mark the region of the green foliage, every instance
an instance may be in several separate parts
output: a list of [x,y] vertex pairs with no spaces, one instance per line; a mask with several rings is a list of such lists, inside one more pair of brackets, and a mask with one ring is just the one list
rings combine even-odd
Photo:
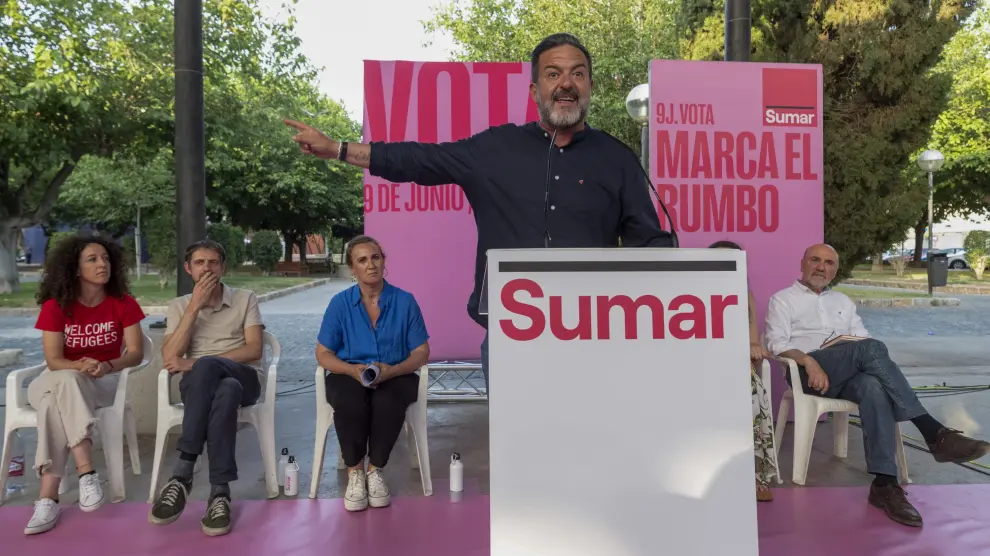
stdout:
[[976,230],[968,233],[964,240],[963,247],[965,251],[965,258],[969,267],[973,269],[977,279],[982,279],[983,272],[990,262],[990,232],[980,230]]
[[638,152],[640,147],[640,128],[629,117],[625,108],[625,99],[632,87],[647,82],[650,59],[678,59],[677,0],[610,0],[572,0],[568,2],[553,0],[455,0],[434,11],[434,19],[424,24],[428,33],[449,33],[456,45],[454,59],[466,61],[530,61],[531,52],[544,37],[564,30],[579,37],[591,53],[594,88],[589,115],[589,124],[614,135]]
[[[930,3],[899,0],[846,0],[842,2],[822,2],[810,0],[753,0],[753,61],[817,63],[823,66],[824,104],[825,239],[837,248],[843,260],[860,260],[904,238],[904,231],[916,223],[925,206],[926,190],[917,182],[905,177],[906,168],[913,163],[911,156],[928,141],[929,130],[946,105],[952,79],[934,69],[946,45],[976,6],[973,0],[943,0]],[[683,55],[689,59],[716,60],[724,58],[724,0],[685,0],[679,16],[684,28]]]
[[174,206],[160,209],[150,215],[145,230],[150,258],[150,264],[157,270],[161,289],[167,288],[171,277],[177,270],[177,260],[176,213]]
[[228,270],[236,270],[243,264],[246,258],[245,239],[245,232],[239,227],[225,223],[219,222],[217,223],[211,223],[207,231],[207,237],[219,243],[223,246],[227,256],[227,264]]
[[[942,151],[947,163],[935,174],[934,217],[937,222],[953,214],[965,215],[987,211],[987,197],[990,193],[990,9],[984,7],[977,11],[946,48],[943,59],[935,70],[945,78],[953,81],[946,110],[942,112],[932,129],[932,135],[926,147]],[[927,186],[926,175],[913,165],[910,169],[911,177]]]
[[274,270],[282,255],[282,244],[280,234],[277,232],[269,230],[262,230],[255,233],[252,238],[251,245],[251,249],[252,259],[255,265],[263,271],[266,275]]
[[54,232],[49,235],[48,241],[46,247],[46,251],[49,251],[59,244],[62,241],[73,236],[77,235],[77,231],[67,231],[63,232]]

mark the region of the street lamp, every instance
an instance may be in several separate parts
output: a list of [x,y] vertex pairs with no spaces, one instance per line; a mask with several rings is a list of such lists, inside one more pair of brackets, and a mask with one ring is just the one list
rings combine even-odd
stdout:
[[918,165],[922,170],[928,173],[929,190],[928,205],[928,225],[929,229],[928,248],[928,291],[931,296],[933,292],[932,278],[933,240],[934,231],[933,214],[933,174],[942,167],[944,163],[944,157],[941,152],[934,150],[926,150],[919,156]]
[[641,163],[644,169],[648,169],[648,127],[650,115],[649,96],[649,88],[648,84],[642,84],[633,88],[627,96],[625,103],[627,112],[632,119],[641,126]]

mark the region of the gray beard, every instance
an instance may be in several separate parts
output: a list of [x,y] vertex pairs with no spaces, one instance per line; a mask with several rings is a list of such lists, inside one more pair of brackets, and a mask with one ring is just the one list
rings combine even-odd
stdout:
[[583,97],[579,99],[577,104],[578,110],[566,112],[554,110],[554,102],[552,97],[548,100],[543,99],[542,95],[538,91],[537,96],[538,111],[541,119],[556,128],[561,128],[565,129],[570,128],[585,120],[588,110],[589,101]]

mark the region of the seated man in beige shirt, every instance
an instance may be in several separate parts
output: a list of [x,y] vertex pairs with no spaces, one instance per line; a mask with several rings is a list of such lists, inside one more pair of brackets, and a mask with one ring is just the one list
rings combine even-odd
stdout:
[[251,291],[232,288],[220,282],[225,270],[226,255],[222,245],[205,239],[186,248],[184,267],[195,283],[193,293],[172,300],[167,311],[167,327],[162,350],[165,368],[174,373],[182,373],[180,391],[184,409],[182,433],[177,445],[180,455],[173,476],[163,488],[149,515],[149,522],[159,525],[169,524],[178,519],[184,509],[191,487],[195,461],[206,443],[209,449],[209,475],[211,490],[207,511],[201,522],[203,532],[212,536],[228,534],[231,524],[230,491],[228,483],[237,479],[235,448],[238,408],[256,403],[260,395],[262,379],[260,363],[263,353],[263,326],[256,295]]

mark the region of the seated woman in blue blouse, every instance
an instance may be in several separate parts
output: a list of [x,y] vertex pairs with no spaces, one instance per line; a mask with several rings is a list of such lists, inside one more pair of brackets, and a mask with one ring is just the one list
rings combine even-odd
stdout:
[[[348,469],[348,484],[345,495],[345,509],[359,512],[369,507],[384,507],[390,504],[390,493],[382,473],[403,426],[407,407],[417,400],[419,379],[416,372],[429,358],[429,338],[420,309],[413,295],[385,282],[385,255],[377,241],[369,236],[357,236],[345,248],[344,260],[357,280],[356,284],[333,296],[325,313],[319,334],[316,355],[319,365],[330,372],[326,376],[327,401],[334,408],[334,420],[342,457]],[[361,374],[372,364],[380,371],[376,379],[365,387]],[[370,464],[365,472],[365,456]]]

